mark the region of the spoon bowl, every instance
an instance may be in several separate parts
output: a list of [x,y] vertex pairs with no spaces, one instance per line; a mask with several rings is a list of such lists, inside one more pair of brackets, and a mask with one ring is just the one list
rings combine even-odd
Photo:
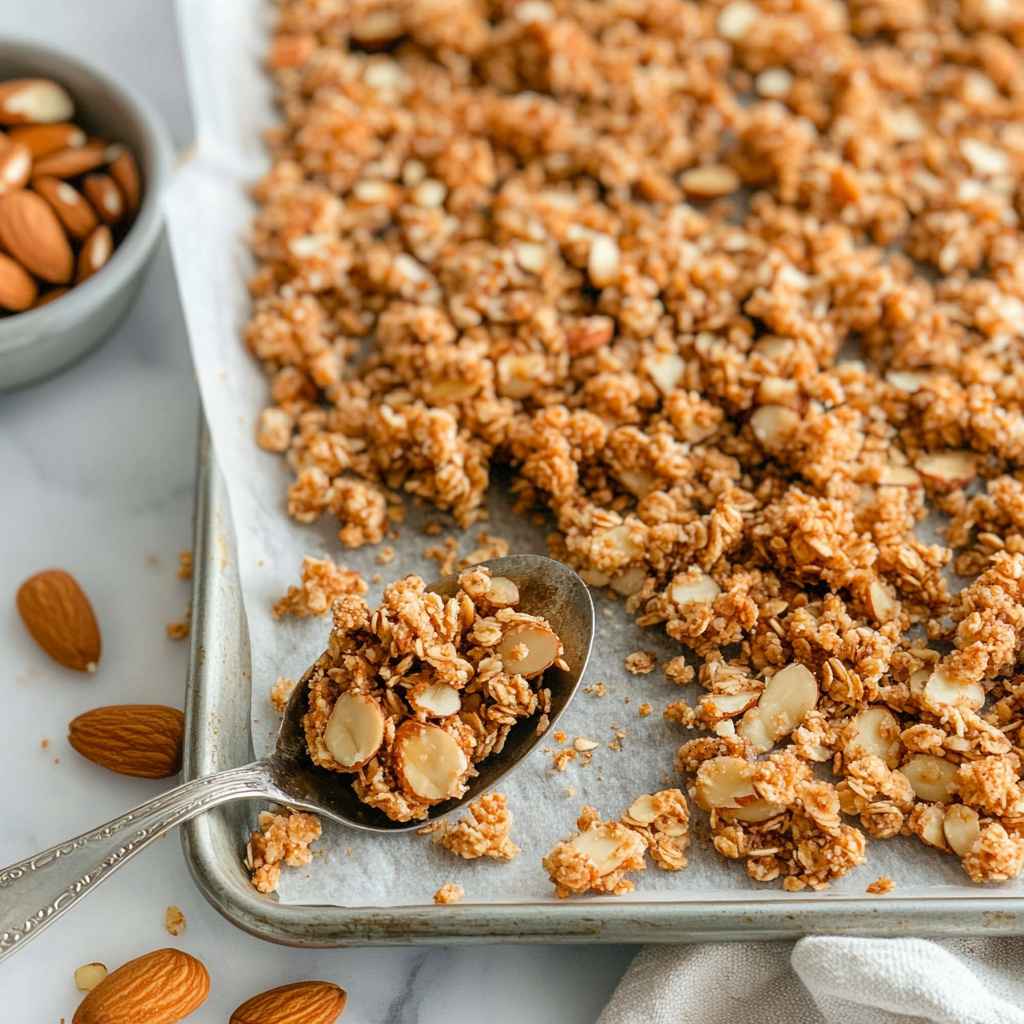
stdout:
[[[92,830],[0,870],[0,960],[22,946],[156,838],[210,808],[238,799],[260,799],[316,813],[352,828],[379,833],[405,832],[423,827],[425,821],[395,822],[360,801],[352,788],[351,777],[315,766],[308,754],[302,722],[312,668],[294,689],[281,724],[274,752],[269,757],[244,766],[194,780],[165,793]],[[567,670],[552,666],[541,679],[552,695],[547,725],[539,730],[536,716],[518,722],[511,730],[502,749],[481,762],[464,796],[431,807],[427,821],[440,819],[483,794],[516,767],[556,723],[579,688],[593,643],[595,616],[589,591],[577,574],[561,562],[538,555],[515,555],[479,563],[496,575],[510,578],[520,590],[520,610],[545,617],[563,644]],[[434,583],[430,589],[446,597],[458,589],[456,575]]]

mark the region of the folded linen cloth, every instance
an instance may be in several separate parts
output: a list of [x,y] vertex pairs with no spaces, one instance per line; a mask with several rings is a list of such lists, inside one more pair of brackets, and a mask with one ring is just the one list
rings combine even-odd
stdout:
[[922,1024],[1024,1024],[1024,940],[973,938],[937,941],[909,938],[890,939],[811,937],[792,942],[647,947],[637,955],[600,1018],[599,1024]]

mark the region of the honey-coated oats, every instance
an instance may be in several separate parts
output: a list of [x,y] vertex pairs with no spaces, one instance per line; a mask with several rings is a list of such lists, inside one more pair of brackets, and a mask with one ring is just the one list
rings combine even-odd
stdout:
[[[670,705],[668,718],[711,732],[683,743],[675,762],[696,792],[748,786],[750,802],[708,807],[714,847],[744,862],[752,878],[818,888],[864,860],[866,838],[906,834],[958,855],[975,881],[1016,877],[1024,861],[1020,775],[1024,706],[1024,260],[1020,219],[1024,210],[1024,15],[1016,4],[943,0],[710,0],[417,0],[281,0],[269,58],[282,118],[267,138],[273,166],[255,188],[253,312],[244,340],[266,371],[271,401],[259,424],[259,443],[283,455],[293,475],[286,506],[300,523],[331,517],[345,546],[380,542],[399,518],[402,494],[425,500],[466,527],[480,518],[493,466],[511,466],[519,508],[551,515],[553,554],[619,595],[640,624],[661,627],[682,646],[664,673],[681,686],[696,677],[706,696]],[[639,833],[595,818],[579,828],[618,865],[602,875],[571,840],[545,860],[560,892],[623,890],[643,860]],[[323,715],[343,685],[382,699],[396,689],[373,659],[344,645],[371,621],[359,598],[343,597],[319,692]],[[501,685],[499,720],[460,710],[444,729],[469,761],[531,700],[520,687]],[[426,813],[385,769],[361,767],[362,792],[401,817]],[[456,654],[437,670],[466,687]],[[420,673],[418,656],[388,672]],[[815,765],[831,768],[833,782],[810,776]],[[938,540],[919,530],[933,513]]]

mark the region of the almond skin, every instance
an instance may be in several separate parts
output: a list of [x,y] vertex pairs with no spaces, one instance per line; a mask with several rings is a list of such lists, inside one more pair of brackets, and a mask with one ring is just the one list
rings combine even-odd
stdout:
[[32,188],[48,202],[69,234],[75,239],[81,241],[94,231],[99,222],[95,212],[86,199],[71,185],[53,176],[41,176],[33,179]]
[[64,88],[52,80],[24,78],[10,80],[0,83],[0,124],[52,123],[69,120],[74,112],[74,105],[70,96]]
[[115,705],[97,708],[76,717],[69,725],[69,742],[78,753],[94,763],[120,774],[148,778],[163,778],[176,775],[181,765],[184,717],[178,709],[157,705]]
[[80,671],[94,671],[101,656],[101,638],[96,618],[88,598],[74,577],[62,570],[49,569],[30,577],[19,587],[16,597],[16,605],[28,631],[44,651],[65,667]]
[[111,162],[108,169],[110,175],[120,188],[129,212],[135,212],[139,207],[141,195],[141,186],[139,169],[134,157],[128,149],[122,149]]
[[184,1019],[205,1002],[209,992],[209,976],[202,962],[179,950],[164,948],[149,953],[125,964],[110,974],[86,995],[73,1017],[73,1024],[173,1024]]
[[279,987],[254,996],[238,1007],[230,1017],[230,1024],[331,1024],[339,1018],[345,1007],[347,998],[346,991],[332,983],[321,981],[305,981]]
[[36,302],[38,290],[34,280],[18,263],[9,257],[0,253],[0,308],[16,312],[24,311]]
[[101,142],[89,142],[84,145],[70,147],[57,151],[35,161],[32,170],[33,177],[46,175],[62,178],[70,178],[93,170],[103,165],[106,160],[107,146]]
[[59,220],[47,202],[35,193],[24,190],[16,190],[0,195],[0,246],[28,270],[44,280],[56,284],[68,283],[73,269],[73,254]]
[[109,259],[113,251],[113,239],[109,227],[100,223],[84,241],[79,253],[75,280],[77,284],[86,280],[103,267]]
[[83,146],[87,140],[85,132],[73,123],[64,122],[51,124],[37,124],[14,128],[7,134],[10,141],[24,144],[28,149],[33,159],[37,160],[65,148],[77,148]]

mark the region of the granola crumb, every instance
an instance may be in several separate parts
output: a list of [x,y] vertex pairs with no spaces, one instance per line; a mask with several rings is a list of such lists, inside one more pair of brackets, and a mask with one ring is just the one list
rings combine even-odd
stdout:
[[553,752],[552,761],[552,769],[559,772],[564,772],[572,761],[576,761],[578,754],[574,748],[567,748]]
[[279,676],[271,689],[269,697],[271,704],[278,713],[283,714],[286,710],[292,694],[298,682],[288,677]]
[[318,818],[308,813],[292,811],[281,813],[266,811],[259,813],[258,821],[259,828],[251,833],[246,849],[246,865],[250,872],[252,884],[261,893],[268,894],[277,890],[282,864],[295,867],[308,865],[313,857],[309,845],[320,837],[322,829]]
[[43,738],[40,742],[40,747],[42,750],[46,750],[50,747],[50,742],[49,738]]
[[560,729],[552,733],[554,741],[560,744],[564,744],[567,741],[568,737],[566,733]]
[[465,894],[463,887],[457,883],[447,882],[442,885],[435,893],[433,897],[433,902],[438,905],[451,905],[459,902],[464,898]]
[[595,697],[604,697],[608,694],[606,683],[598,681],[593,684],[584,687],[582,692]]
[[637,710],[640,718],[645,718],[651,715],[653,709],[651,704],[646,702],[639,705]]
[[330,558],[318,559],[312,556],[304,556],[301,572],[301,585],[289,587],[288,592],[273,605],[272,613],[275,620],[287,615],[299,618],[322,615],[329,611],[334,601],[343,596],[365,594],[368,588],[366,582],[358,572],[335,564]]
[[379,549],[375,557],[375,562],[379,565],[388,565],[396,558],[396,552],[395,548],[389,545],[385,545]]
[[180,550],[178,557],[178,564],[177,575],[180,580],[191,580],[193,573],[193,553],[190,549]]
[[446,849],[466,859],[476,859],[482,857],[506,861],[510,860],[519,854],[520,848],[510,839],[511,817],[505,796],[499,793],[491,792],[468,805],[469,815],[453,825],[449,825],[438,834],[437,841]]
[[657,666],[657,661],[655,656],[652,652],[639,650],[627,656],[625,660],[625,667],[630,673],[637,674],[647,674],[654,670]]
[[166,634],[169,639],[177,641],[183,640],[188,638],[190,634],[191,616],[190,610],[184,618],[166,624],[165,629]]
[[165,928],[168,933],[173,936],[179,936],[184,932],[186,925],[186,919],[184,914],[177,906],[171,905],[166,908],[164,919]]
[[893,891],[895,885],[891,877],[885,875],[881,875],[872,882],[868,884],[865,891],[869,894],[876,895],[882,895]]

